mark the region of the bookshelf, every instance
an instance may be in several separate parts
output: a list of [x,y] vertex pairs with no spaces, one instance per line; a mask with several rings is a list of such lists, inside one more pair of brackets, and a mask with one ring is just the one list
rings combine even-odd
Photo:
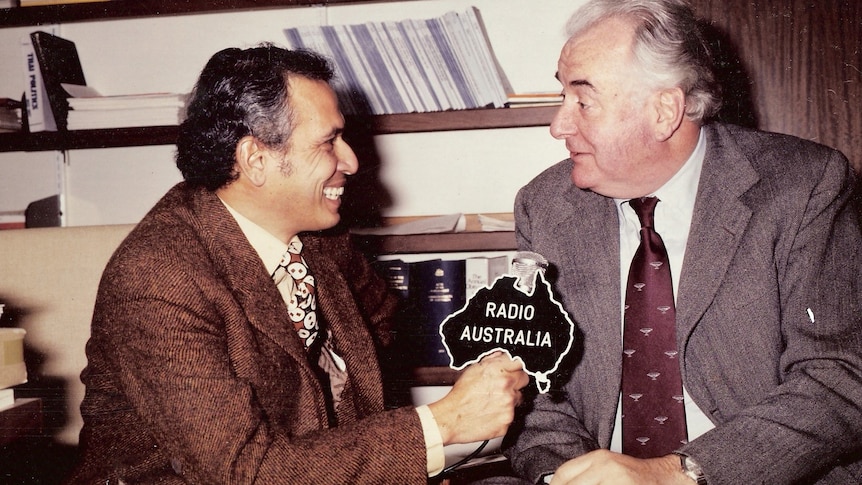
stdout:
[[[368,119],[347,120],[351,122],[371,126],[373,134],[387,134],[508,128],[539,126],[548,126],[556,110],[556,106],[542,107],[463,110],[426,113],[413,113],[372,116]],[[156,127],[122,128],[60,132],[16,133],[0,133],[0,152],[61,150],[158,145],[172,145],[177,137],[177,126],[157,126]]]
[[[477,214],[465,214],[467,228],[462,232],[396,235],[362,235],[354,234],[352,238],[355,245],[367,256],[373,259],[380,255],[448,253],[484,253],[500,251],[515,251],[517,247],[514,231],[482,231]],[[411,385],[426,386],[451,386],[461,373],[448,367],[423,367],[410,368],[407,376],[403,376]],[[513,213],[486,215],[502,220],[512,220]],[[408,222],[417,218],[396,218],[388,223]]]
[[182,1],[160,0],[114,0],[106,2],[76,3],[55,5],[5,8],[0,10],[0,26],[7,27],[115,19],[205,13],[244,9],[268,9],[316,6],[328,6],[341,4],[378,3],[397,0],[222,0],[215,2],[208,0],[186,0]]
[[[0,8],[0,28],[130,18],[186,15],[241,10],[281,9],[298,7],[385,3],[398,0],[222,0],[215,2],[204,0],[186,0],[179,2],[160,0],[114,0],[27,7]],[[556,107],[527,107],[514,109],[478,109],[423,113],[412,113],[373,116],[349,121],[370,128],[372,134],[385,134],[548,126]],[[0,152],[25,151],[39,151],[142,146],[174,144],[178,128],[174,126],[156,126],[152,127],[81,130],[66,132],[0,133]]]

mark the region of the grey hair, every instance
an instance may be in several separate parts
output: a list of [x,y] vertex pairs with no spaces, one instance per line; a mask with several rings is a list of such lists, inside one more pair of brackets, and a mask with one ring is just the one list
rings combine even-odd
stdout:
[[575,36],[598,23],[613,17],[626,19],[634,22],[635,32],[633,54],[644,74],[644,82],[656,89],[680,87],[686,96],[686,116],[696,122],[702,122],[716,115],[721,107],[720,90],[714,74],[712,54],[692,10],[684,0],[591,0],[577,11],[568,21],[566,31],[569,38]]

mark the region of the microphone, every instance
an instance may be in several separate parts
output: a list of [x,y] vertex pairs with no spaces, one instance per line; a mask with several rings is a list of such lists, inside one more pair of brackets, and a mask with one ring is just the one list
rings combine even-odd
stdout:
[[518,251],[513,257],[512,264],[513,276],[517,277],[516,288],[528,295],[532,293],[535,287],[536,276],[539,271],[544,276],[548,266],[548,262],[546,258],[538,253],[527,251]]
[[555,372],[574,342],[574,323],[561,305],[555,298],[550,285],[544,277],[549,264],[548,260],[540,254],[528,251],[516,252],[512,259],[511,274],[500,276],[492,286],[479,289],[469,300],[462,309],[448,316],[440,325],[439,332],[444,346],[450,358],[450,367],[459,370],[495,351],[505,351],[513,358],[520,359],[526,373],[534,377],[539,393],[547,393],[550,387],[550,375]]

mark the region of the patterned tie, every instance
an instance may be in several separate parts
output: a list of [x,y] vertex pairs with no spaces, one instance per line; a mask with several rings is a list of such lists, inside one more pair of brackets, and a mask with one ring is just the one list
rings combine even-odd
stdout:
[[302,340],[315,373],[328,393],[326,399],[327,408],[330,425],[334,426],[337,422],[336,412],[342,400],[342,395],[348,379],[345,362],[335,351],[329,332],[320,329],[320,323],[317,317],[316,281],[301,253],[303,246],[298,237],[294,237],[290,242],[287,249],[272,276],[288,308],[289,317]]
[[[316,310],[315,280],[301,254],[303,244],[295,237],[290,243],[272,277],[287,303],[289,316],[306,349],[311,348],[319,333],[319,329]],[[289,284],[287,277],[291,278],[293,285]]]
[[627,284],[623,339],[622,390],[623,452],[634,457],[645,458],[661,456],[676,450],[687,438],[681,375],[675,336],[675,311],[671,276],[667,253],[662,240],[653,227],[653,215],[658,198],[651,197],[630,200],[630,204],[641,221],[641,242],[632,261]]

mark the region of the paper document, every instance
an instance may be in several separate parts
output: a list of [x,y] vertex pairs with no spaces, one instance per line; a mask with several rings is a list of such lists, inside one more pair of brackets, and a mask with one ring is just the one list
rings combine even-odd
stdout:
[[463,214],[457,213],[455,214],[445,215],[434,217],[424,218],[413,221],[382,227],[353,229],[352,233],[366,235],[397,235],[460,232],[464,231],[466,226],[466,220]]

